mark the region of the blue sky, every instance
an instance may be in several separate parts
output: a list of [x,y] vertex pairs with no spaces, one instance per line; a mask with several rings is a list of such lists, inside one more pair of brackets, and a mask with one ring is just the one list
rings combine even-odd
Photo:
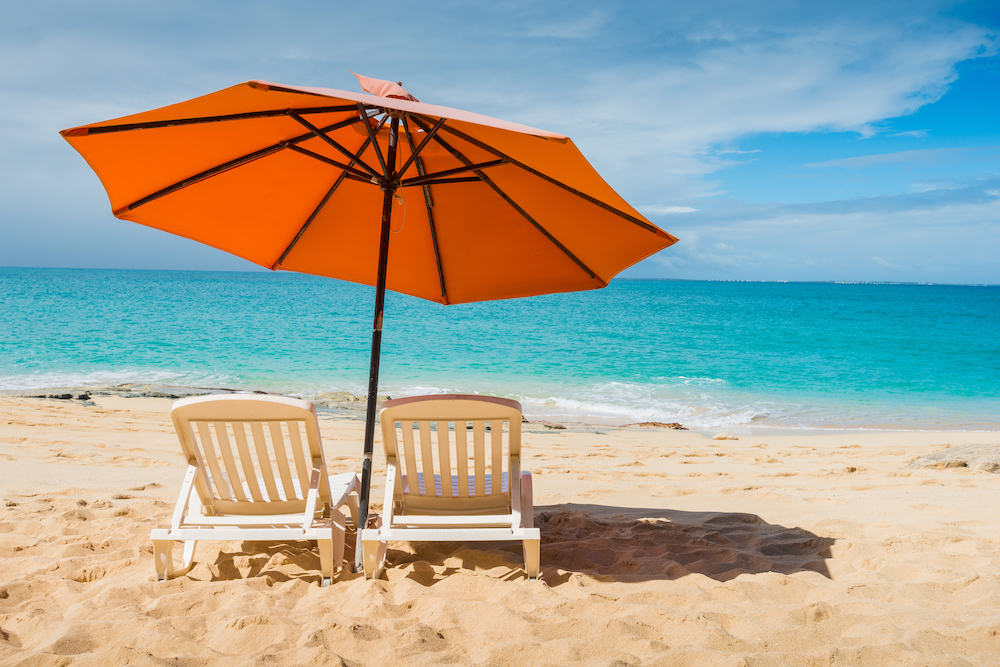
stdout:
[[79,156],[59,137],[57,130],[169,104],[253,78],[356,90],[352,71],[399,81],[423,101],[461,108],[568,134],[618,192],[681,242],[628,271],[626,276],[695,279],[902,281],[1000,284],[1000,5],[995,2],[565,2],[430,3],[232,2],[40,2],[8,6],[0,35],[0,266],[244,269],[252,266],[216,250],[112,218],[101,184]]

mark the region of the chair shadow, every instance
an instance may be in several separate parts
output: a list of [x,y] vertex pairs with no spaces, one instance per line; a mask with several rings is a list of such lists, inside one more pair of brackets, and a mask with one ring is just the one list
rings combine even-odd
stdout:
[[[535,526],[541,529],[541,576],[549,586],[563,585],[579,574],[607,581],[630,582],[677,579],[690,574],[700,574],[718,581],[728,581],[742,574],[815,572],[831,579],[825,560],[832,557],[830,550],[836,539],[817,535],[801,528],[770,524],[752,513],[702,512],[571,503],[535,507]],[[412,553],[389,548],[387,567],[411,566],[410,578],[425,585],[433,585],[459,569],[450,567],[441,572],[440,565],[447,558],[458,558],[464,570],[504,565],[519,569],[523,578],[521,543],[440,543],[411,543]],[[507,578],[519,578],[515,572]]]
[[[690,574],[700,574],[723,583],[744,574],[814,572],[831,579],[826,563],[836,539],[817,535],[801,528],[770,524],[755,514],[727,512],[695,512],[654,508],[635,508],[590,504],[569,503],[535,507],[535,526],[541,529],[541,575],[548,586],[564,585],[579,574],[605,581],[630,582],[677,579]],[[407,551],[388,546],[387,567],[409,566],[408,578],[428,587],[463,569],[470,570],[498,567],[514,569],[505,579],[523,578],[521,543],[411,542]],[[274,581],[300,580],[319,582],[319,558],[313,542],[244,542],[241,551],[220,552],[215,562],[218,573],[212,580],[230,580],[269,576]],[[353,534],[347,539],[345,561],[353,562]],[[281,566],[291,565],[292,575],[277,568],[272,559],[282,553]],[[345,568],[334,580],[354,579],[364,574],[352,574]],[[447,559],[458,559],[462,566],[440,568]]]
[[[298,580],[317,584],[321,581],[320,560],[315,541],[276,541],[274,542],[242,542],[240,550],[226,550],[220,551],[214,562],[217,573],[212,576],[211,581],[226,581],[267,577],[274,583]],[[342,570],[334,579],[338,579],[346,573]],[[280,554],[281,558],[275,561],[274,557]]]

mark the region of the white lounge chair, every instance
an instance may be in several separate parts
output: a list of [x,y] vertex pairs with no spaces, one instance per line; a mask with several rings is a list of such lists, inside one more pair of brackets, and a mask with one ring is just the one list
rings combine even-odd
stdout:
[[[359,481],[354,472],[328,476],[320,438],[315,407],[307,401],[285,397],[236,394],[187,398],[175,402],[170,413],[188,466],[169,529],[156,529],[151,532],[157,577],[160,581],[184,574],[192,568],[195,545],[200,540],[229,541],[317,541],[322,573],[321,585],[326,586],[342,564],[346,523],[341,508],[347,506],[357,527]],[[173,567],[173,541],[184,542],[182,568]]]
[[[362,529],[364,568],[368,579],[382,574],[387,541],[522,541],[526,574],[531,580],[538,577],[540,533],[534,526],[531,474],[520,470],[521,405],[514,400],[474,395],[441,395],[414,397],[385,401],[380,415],[387,469],[385,495],[380,527]],[[504,456],[503,435],[507,434],[507,452]]]

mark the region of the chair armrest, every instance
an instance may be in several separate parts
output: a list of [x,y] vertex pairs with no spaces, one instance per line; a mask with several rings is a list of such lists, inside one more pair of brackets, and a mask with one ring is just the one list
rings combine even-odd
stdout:
[[171,521],[171,530],[178,530],[188,509],[192,492],[194,489],[194,482],[199,468],[195,465],[189,463]]
[[319,459],[314,459],[306,505],[304,512],[302,528],[305,532],[311,527],[315,517],[315,513],[319,497],[319,491],[323,478],[324,471],[322,463]]
[[385,486],[385,492],[382,513],[382,525],[387,527],[392,525],[392,517],[394,501],[394,493],[398,474],[398,470],[395,458],[391,458],[387,460],[387,470]]
[[512,530],[522,526],[521,477],[519,459],[517,456],[510,456],[509,461],[508,484],[508,491],[510,495],[511,509],[511,520]]

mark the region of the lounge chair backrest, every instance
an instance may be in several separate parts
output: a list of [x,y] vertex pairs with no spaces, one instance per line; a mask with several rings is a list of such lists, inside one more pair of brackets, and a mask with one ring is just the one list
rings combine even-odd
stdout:
[[406,513],[464,514],[511,511],[510,480],[520,480],[521,406],[515,400],[471,395],[441,395],[398,399],[385,402],[381,414],[383,441],[387,460],[395,463],[401,474],[395,480],[395,500]]
[[[313,469],[326,470],[314,406],[306,401],[286,397],[237,394],[188,398],[175,402],[171,416],[187,461],[200,469],[194,484],[208,514],[261,515],[302,513],[306,506],[306,498]],[[325,471],[320,482],[319,499],[321,503],[329,502],[329,486]]]

